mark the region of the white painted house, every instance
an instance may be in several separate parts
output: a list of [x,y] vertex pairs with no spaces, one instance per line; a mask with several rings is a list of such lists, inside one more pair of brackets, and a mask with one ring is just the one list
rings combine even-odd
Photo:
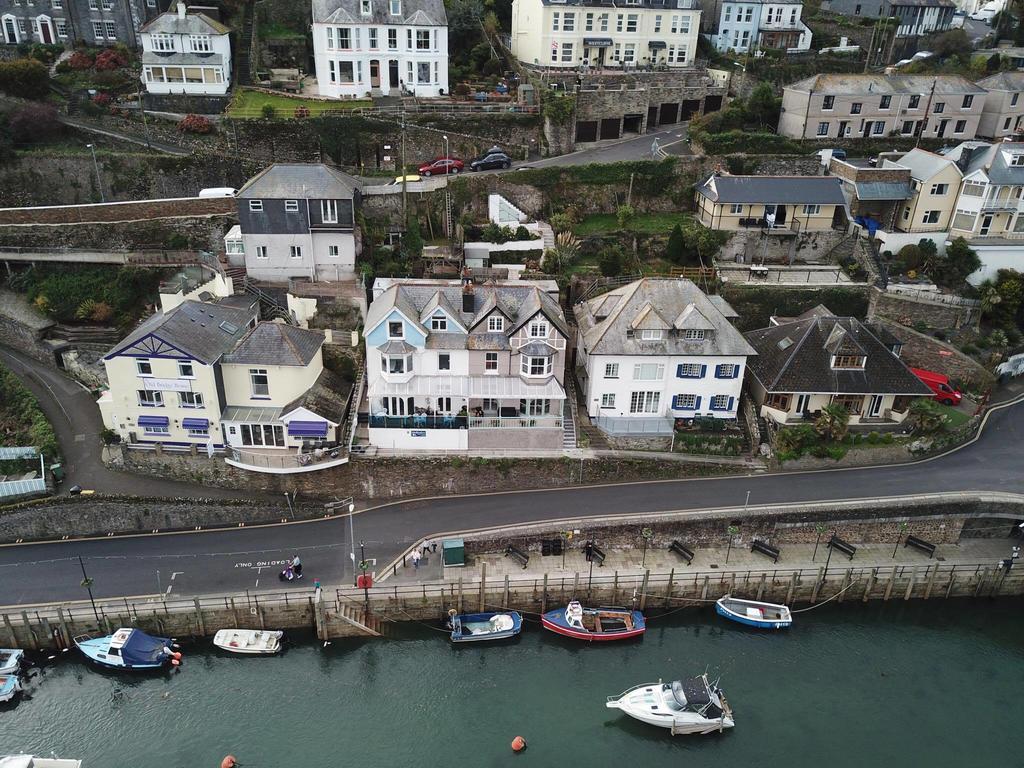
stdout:
[[681,279],[644,278],[576,305],[575,313],[578,325],[577,350],[577,372],[585,371],[585,381],[581,382],[589,415],[600,428],[615,434],[670,432],[675,419],[702,417],[736,419],[746,361],[755,351],[730,321],[738,315],[720,296],[706,296],[692,281]]
[[361,98],[373,95],[400,95],[404,93],[421,97],[437,97],[448,93],[448,34],[445,8],[442,0],[312,0],[312,30],[315,67],[319,91],[322,96],[338,98]]
[[231,79],[231,62],[230,29],[219,22],[201,13],[188,12],[183,2],[178,2],[175,9],[162,14],[143,26],[139,33],[143,50],[142,57],[143,72],[142,79],[149,94],[224,95],[229,90]]

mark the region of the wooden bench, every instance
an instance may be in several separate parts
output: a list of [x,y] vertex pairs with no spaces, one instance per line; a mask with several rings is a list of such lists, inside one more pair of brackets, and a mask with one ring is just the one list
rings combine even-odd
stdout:
[[828,542],[827,546],[848,555],[851,561],[857,551],[857,547],[846,542],[837,536],[833,535]]
[[904,545],[904,547],[910,546],[927,553],[930,559],[934,554],[936,547],[937,546],[912,535],[907,535]]
[[677,540],[673,540],[669,547],[670,552],[674,553],[685,559],[688,565],[692,563],[694,556],[693,550]]
[[510,544],[505,548],[504,553],[505,557],[509,557],[521,564],[522,568],[526,569],[530,558],[529,555],[513,545]]
[[606,558],[606,554],[598,546],[592,542],[588,542],[584,549],[588,561],[596,562],[600,566],[602,566]]
[[780,550],[763,541],[753,540],[750,552],[758,552],[772,558],[775,563],[777,563],[780,555]]

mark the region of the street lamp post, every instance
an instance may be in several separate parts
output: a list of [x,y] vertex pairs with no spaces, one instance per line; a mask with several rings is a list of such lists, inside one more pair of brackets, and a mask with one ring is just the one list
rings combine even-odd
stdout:
[[284,493],[288,507],[290,516],[294,517],[294,511],[292,503],[292,498],[287,490]]
[[592,586],[593,562],[593,551],[594,541],[590,540],[587,545],[589,565],[588,588],[588,602],[591,596]]
[[444,156],[446,160],[449,159],[449,140],[447,135],[443,135],[442,137],[444,144]]
[[364,604],[366,613],[369,614],[369,608],[368,587],[366,578],[367,564],[365,557],[365,551],[364,542],[360,541],[360,568],[363,576],[362,581],[364,592]]
[[814,552],[812,556],[812,563],[816,558],[816,554],[820,541],[821,535],[826,529],[825,525],[817,524],[816,527],[817,536],[815,546]]
[[828,554],[825,567],[822,578],[822,583],[824,583],[827,577],[828,567],[829,569],[830,560],[833,549],[830,545],[828,548]]
[[91,587],[93,580],[87,576],[82,557],[79,554],[78,558],[83,576],[81,583],[81,586],[86,587],[92,607],[97,621],[97,626],[101,625],[101,620],[94,599],[91,589]]
[[[354,572],[356,564],[354,550],[354,536],[353,515],[355,507],[354,502],[350,502],[348,506],[350,530],[350,545],[351,549],[350,553],[350,557],[353,567]],[[355,574],[353,580],[355,583]]]
[[101,202],[105,202],[105,198],[103,190],[102,180],[101,178],[94,144],[90,143],[86,145],[90,149],[97,181],[98,190],[101,198]]
[[649,542],[653,537],[653,530],[647,526],[641,529],[641,536],[643,540],[643,551],[641,568],[645,568],[646,554]]
[[903,533],[908,527],[906,522],[902,522],[904,523],[900,523],[899,530],[893,552],[892,559],[896,559],[895,558]]
[[739,528],[730,524],[727,528],[728,539],[727,556],[725,561],[727,565],[728,564],[731,551],[732,540],[735,535],[739,532]]

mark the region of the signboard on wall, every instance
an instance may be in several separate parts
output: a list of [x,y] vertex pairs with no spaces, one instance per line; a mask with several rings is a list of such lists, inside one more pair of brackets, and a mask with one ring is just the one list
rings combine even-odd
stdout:
[[144,389],[152,391],[171,391],[186,392],[192,390],[191,381],[186,379],[143,378],[142,380]]

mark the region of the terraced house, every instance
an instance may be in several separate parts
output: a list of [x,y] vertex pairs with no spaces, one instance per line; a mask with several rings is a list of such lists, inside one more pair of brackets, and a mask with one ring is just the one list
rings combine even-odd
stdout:
[[778,129],[779,134],[795,139],[864,138],[895,136],[919,136],[957,140],[970,140],[976,136],[986,98],[986,90],[958,75],[890,75],[820,74],[785,86]]
[[567,410],[563,383],[568,330],[557,299],[536,283],[511,281],[474,284],[471,280],[441,281],[385,278],[377,280],[365,327],[367,395],[360,418],[367,426],[370,450],[402,452],[453,450],[471,452],[561,450],[563,446],[563,413]]
[[77,43],[90,46],[104,46],[122,43],[134,48],[139,45],[138,32],[141,26],[159,14],[158,0],[0,0],[0,43],[11,45],[36,43],[72,46]]

